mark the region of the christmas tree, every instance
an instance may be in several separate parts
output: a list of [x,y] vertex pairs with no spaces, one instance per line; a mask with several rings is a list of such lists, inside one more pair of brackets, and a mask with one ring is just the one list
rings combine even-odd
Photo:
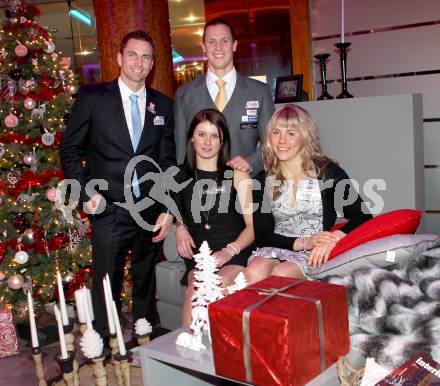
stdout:
[[74,208],[71,216],[63,205],[61,190],[59,184],[62,178],[59,162],[58,150],[72,102],[72,95],[78,91],[73,71],[69,68],[71,59],[57,52],[53,36],[49,28],[38,25],[33,18],[40,13],[36,7],[22,4],[16,0],[11,0],[6,14],[6,18],[0,31],[0,227],[0,307],[11,306],[17,320],[27,317],[26,298],[23,289],[32,285],[34,300],[42,306],[53,298],[56,285],[55,270],[59,269],[64,280],[83,282],[91,259],[90,243],[87,237],[88,228]]

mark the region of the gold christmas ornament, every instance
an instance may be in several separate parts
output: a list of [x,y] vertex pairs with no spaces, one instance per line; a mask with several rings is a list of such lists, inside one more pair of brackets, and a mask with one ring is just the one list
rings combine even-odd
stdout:
[[77,93],[78,91],[78,86],[75,84],[71,84],[70,86],[69,84],[67,91],[68,89],[69,94],[71,94],[72,95]]
[[26,244],[29,244],[34,242],[34,231],[31,229],[33,228],[27,228],[23,233],[21,241]]
[[32,98],[28,97],[24,100],[23,104],[25,108],[29,110],[34,109],[36,105],[36,101]]

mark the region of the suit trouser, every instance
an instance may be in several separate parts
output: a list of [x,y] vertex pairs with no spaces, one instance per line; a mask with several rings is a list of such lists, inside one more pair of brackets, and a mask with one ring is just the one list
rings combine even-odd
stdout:
[[103,216],[95,216],[92,220],[93,227],[92,246],[93,268],[93,277],[92,298],[95,317],[95,329],[104,336],[108,333],[108,324],[105,305],[105,300],[102,280],[105,275],[109,274],[113,297],[120,314],[122,304],[121,297],[124,275],[124,267],[128,249],[132,250],[131,266],[132,278],[133,322],[140,318],[146,318],[154,326],[158,321],[155,303],[156,288],[155,277],[155,266],[159,261],[163,243],[152,243],[151,239],[152,233],[139,227],[131,217],[129,212],[122,208],[116,206],[110,213]]

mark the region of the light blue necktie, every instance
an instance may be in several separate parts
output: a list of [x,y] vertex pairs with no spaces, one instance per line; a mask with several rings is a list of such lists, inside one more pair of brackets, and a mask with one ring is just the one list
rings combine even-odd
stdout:
[[[142,126],[140,112],[139,107],[137,102],[138,98],[138,95],[132,94],[130,95],[131,107],[132,129],[132,144],[134,152],[136,152],[142,132]],[[137,199],[140,197],[140,189],[137,181],[138,181],[136,170],[135,169],[133,176],[132,183],[132,187],[133,193]]]

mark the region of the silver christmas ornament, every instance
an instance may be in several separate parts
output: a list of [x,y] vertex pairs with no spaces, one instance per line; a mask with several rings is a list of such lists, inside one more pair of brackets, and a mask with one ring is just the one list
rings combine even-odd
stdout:
[[28,166],[35,164],[37,160],[35,154],[31,152],[31,153],[26,154],[23,158],[23,162],[27,165],[30,165]]
[[16,290],[20,289],[23,286],[24,280],[23,276],[19,274],[13,274],[15,275],[11,275],[8,279],[8,284],[9,288]]
[[55,135],[49,132],[45,132],[47,133],[42,134],[42,142],[45,146],[49,146],[53,145],[55,141]]
[[[29,257],[28,253],[25,251],[18,251],[15,255],[15,261],[19,264],[24,264],[28,261]],[[9,285],[9,282],[8,283]]]
[[10,184],[14,185],[20,180],[21,176],[21,175],[20,171],[16,170],[13,170],[7,173],[7,180]]
[[47,53],[51,53],[55,51],[55,45],[54,43],[49,41],[45,41],[45,46],[46,46],[44,50]]

